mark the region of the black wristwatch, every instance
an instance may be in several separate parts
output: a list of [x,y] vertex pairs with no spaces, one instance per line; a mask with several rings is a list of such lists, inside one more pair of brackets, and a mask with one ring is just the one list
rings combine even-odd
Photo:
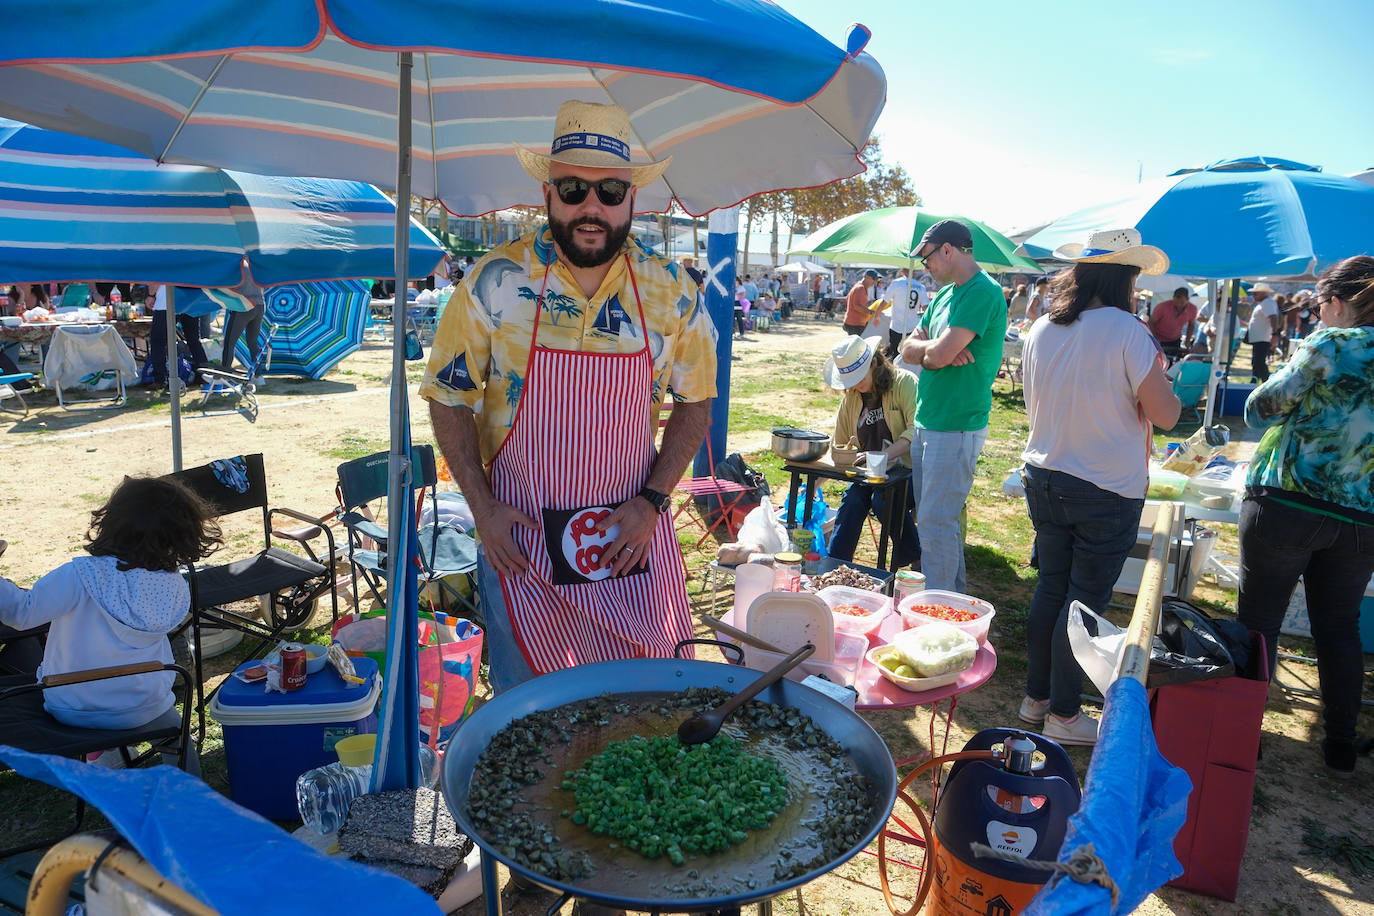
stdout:
[[660,514],[666,514],[669,508],[671,501],[670,495],[665,493],[660,492],[644,486],[637,495],[650,503],[656,510]]

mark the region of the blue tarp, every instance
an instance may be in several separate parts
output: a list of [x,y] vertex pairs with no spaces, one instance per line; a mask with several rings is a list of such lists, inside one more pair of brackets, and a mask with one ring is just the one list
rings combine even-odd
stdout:
[[412,884],[390,874],[313,850],[265,819],[233,803],[200,780],[168,765],[136,770],[112,770],[64,758],[30,753],[0,744],[0,759],[22,775],[72,792],[102,812],[116,830],[160,874],[224,916],[257,916],[264,913],[303,914],[346,914],[364,911],[369,916],[421,916],[441,913],[433,899]]
[[1098,742],[1095,746],[1084,789],[1082,806],[1071,818],[1058,861],[1065,862],[1079,847],[1090,843],[1120,890],[1119,902],[1113,908],[1109,890],[1097,884],[1081,884],[1065,877],[1055,877],[1034,899],[1023,916],[1103,916],[1129,913],[1162,885],[1183,872],[1173,850],[1175,836],[1184,823],[1191,783],[1186,774],[1163,758],[1155,745],[1145,688],[1135,680],[1121,677],[1108,689]]

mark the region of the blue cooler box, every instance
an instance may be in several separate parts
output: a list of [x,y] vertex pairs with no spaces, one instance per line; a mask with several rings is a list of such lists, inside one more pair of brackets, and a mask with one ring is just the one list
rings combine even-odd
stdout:
[[[338,740],[355,734],[376,732],[376,704],[382,688],[376,661],[366,658],[353,658],[354,668],[365,683],[349,685],[329,666],[308,677],[305,687],[288,693],[267,693],[262,683],[248,684],[231,675],[209,705],[209,715],[222,725],[231,800],[272,820],[294,820],[300,817],[294,788],[297,777],[309,770],[338,760],[333,748]],[[238,667],[237,672],[262,662],[248,661]]]

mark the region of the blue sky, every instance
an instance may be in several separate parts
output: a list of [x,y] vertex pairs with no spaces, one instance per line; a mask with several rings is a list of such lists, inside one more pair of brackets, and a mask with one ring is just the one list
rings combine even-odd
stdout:
[[1027,227],[1117,196],[1138,180],[1222,159],[1263,155],[1299,160],[1342,175],[1374,167],[1374,1],[1305,0],[1300,3],[1218,0],[1062,4],[1011,0],[970,0],[960,3],[907,0],[778,0],[779,5],[840,46],[851,22],[860,21],[874,32],[867,49],[887,72],[889,96],[877,128],[887,161],[903,164],[929,209],[981,219],[1003,230]]

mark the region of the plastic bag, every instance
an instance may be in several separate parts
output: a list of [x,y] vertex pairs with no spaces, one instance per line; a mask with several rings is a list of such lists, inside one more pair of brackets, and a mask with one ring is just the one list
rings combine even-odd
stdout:
[[811,501],[811,520],[809,524],[802,525],[808,498],[808,487],[804,484],[799,487],[795,509],[790,498],[782,509],[778,510],[779,520],[785,522],[790,513],[797,527],[804,527],[815,534],[813,550],[823,556],[827,556],[824,526],[834,513],[824,499],[822,489],[818,486],[814,497]]
[[1110,621],[1102,617],[1075,599],[1071,604],[1067,620],[1068,640],[1075,659],[1085,674],[1101,694],[1105,695],[1116,674],[1117,667],[1124,649],[1125,631]]
[[1164,460],[1162,467],[1167,470],[1191,476],[1203,470],[1213,458],[1217,456],[1229,441],[1229,428],[1223,425],[1210,427],[1201,427],[1185,440]]
[[[1154,638],[1146,687],[1154,687],[1230,676],[1250,671],[1248,630],[1237,621],[1213,618],[1182,599],[1170,598],[1161,602],[1160,629]],[[1075,600],[1068,614],[1068,639],[1076,660],[1097,689],[1104,694],[1115,677],[1125,643],[1125,631]]]
[[750,552],[773,553],[786,550],[789,540],[785,526],[777,520],[771,501],[766,496],[758,506],[748,513],[740,527],[736,542],[748,548]]

